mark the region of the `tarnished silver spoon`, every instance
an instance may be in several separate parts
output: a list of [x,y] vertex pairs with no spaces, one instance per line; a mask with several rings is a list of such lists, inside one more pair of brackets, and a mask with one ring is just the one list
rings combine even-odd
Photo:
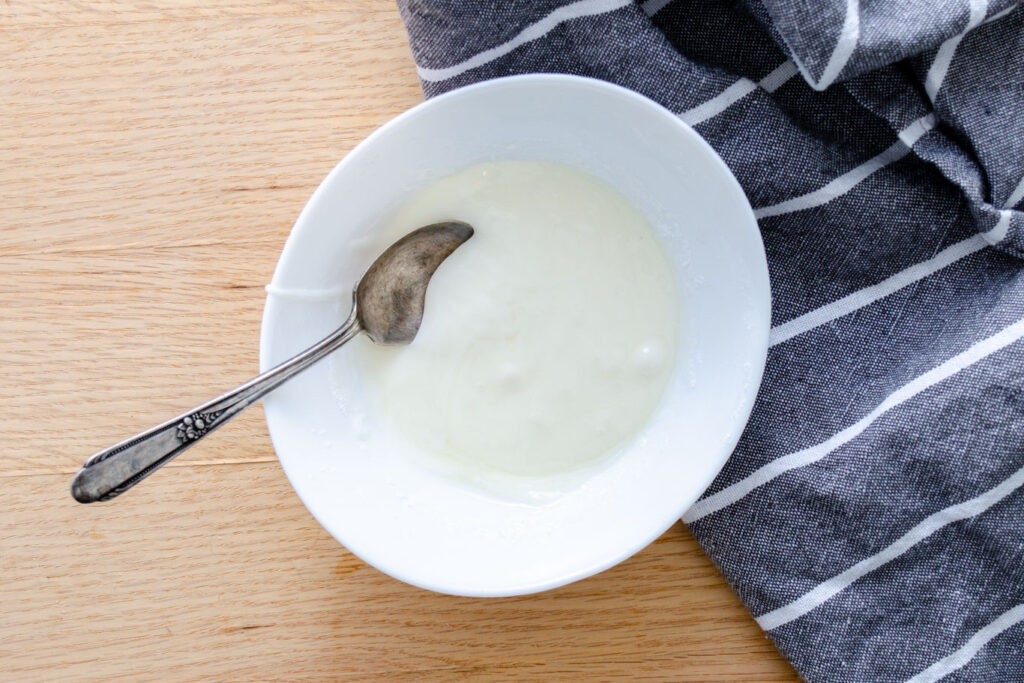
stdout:
[[80,504],[108,500],[128,489],[289,379],[328,355],[363,331],[378,344],[408,344],[415,337],[422,320],[426,288],[437,267],[457,248],[472,236],[474,230],[468,224],[450,221],[419,228],[397,241],[378,257],[355,286],[351,313],[345,323],[326,338],[290,359],[219,397],[98,453],[87,460],[71,482],[71,494]]

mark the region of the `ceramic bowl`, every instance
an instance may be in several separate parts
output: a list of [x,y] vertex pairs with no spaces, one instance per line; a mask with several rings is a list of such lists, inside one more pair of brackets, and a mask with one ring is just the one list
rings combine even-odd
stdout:
[[291,484],[315,518],[343,545],[371,565],[400,580],[435,591],[470,596],[505,596],[541,591],[586,577],[616,564],[646,546],[682,516],[725,463],[749,416],[764,366],[770,318],[770,293],[765,255],[753,213],[739,185],[716,153],[690,128],[670,112],[639,94],[601,81],[564,75],[525,75],[493,80],[466,87],[416,106],[375,131],[333,169],[308,201],[287,241],[270,286],[262,325],[260,360],[264,370],[319,339],[347,317],[351,287],[376,254],[366,251],[376,226],[414,192],[437,179],[477,162],[504,159],[541,159],[571,164],[606,181],[631,200],[650,222],[669,255],[681,300],[681,333],[676,366],[662,404],[647,426],[621,453],[554,500],[534,505],[491,496],[422,464],[410,445],[374,412],[353,354],[344,348],[265,399],[265,413],[275,449]]

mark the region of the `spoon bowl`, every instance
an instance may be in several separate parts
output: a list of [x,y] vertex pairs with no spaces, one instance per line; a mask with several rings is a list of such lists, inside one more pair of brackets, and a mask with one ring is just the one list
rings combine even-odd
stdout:
[[447,221],[415,230],[397,241],[376,259],[360,280],[355,291],[355,307],[360,326],[375,343],[390,345],[411,343],[418,331],[422,321],[427,285],[435,270],[452,252],[473,235],[473,228],[466,223],[455,221]]

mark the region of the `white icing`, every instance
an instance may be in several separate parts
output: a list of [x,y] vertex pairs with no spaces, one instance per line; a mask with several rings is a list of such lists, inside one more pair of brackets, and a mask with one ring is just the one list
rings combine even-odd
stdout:
[[603,182],[569,166],[537,161],[502,161],[473,166],[429,186],[404,204],[379,232],[378,251],[416,227],[447,219],[463,220],[473,225],[477,233],[440,267],[429,286],[423,325],[411,346],[379,347],[363,338],[354,343],[375,404],[420,451],[459,466],[472,479],[510,475],[517,478],[555,476],[588,466],[627,442],[640,431],[658,405],[671,373],[678,336],[678,299],[668,261],[646,220],[625,198]]

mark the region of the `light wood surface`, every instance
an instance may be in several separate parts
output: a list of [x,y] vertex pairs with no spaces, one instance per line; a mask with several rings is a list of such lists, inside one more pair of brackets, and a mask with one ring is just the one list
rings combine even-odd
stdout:
[[115,503],[75,506],[68,494],[69,477],[88,454],[250,376],[256,368],[258,329],[266,284],[292,222],[317,183],[342,156],[378,125],[422,99],[398,13],[390,0],[149,0],[7,0],[0,4],[0,479],[0,678],[7,680],[91,680],[123,675],[136,680],[418,678],[650,678],[670,680],[790,680],[795,677],[681,524],[638,556],[594,578],[541,595],[499,600],[460,599],[420,591],[383,576],[346,552],[318,526],[291,491],[272,451],[258,407]]

